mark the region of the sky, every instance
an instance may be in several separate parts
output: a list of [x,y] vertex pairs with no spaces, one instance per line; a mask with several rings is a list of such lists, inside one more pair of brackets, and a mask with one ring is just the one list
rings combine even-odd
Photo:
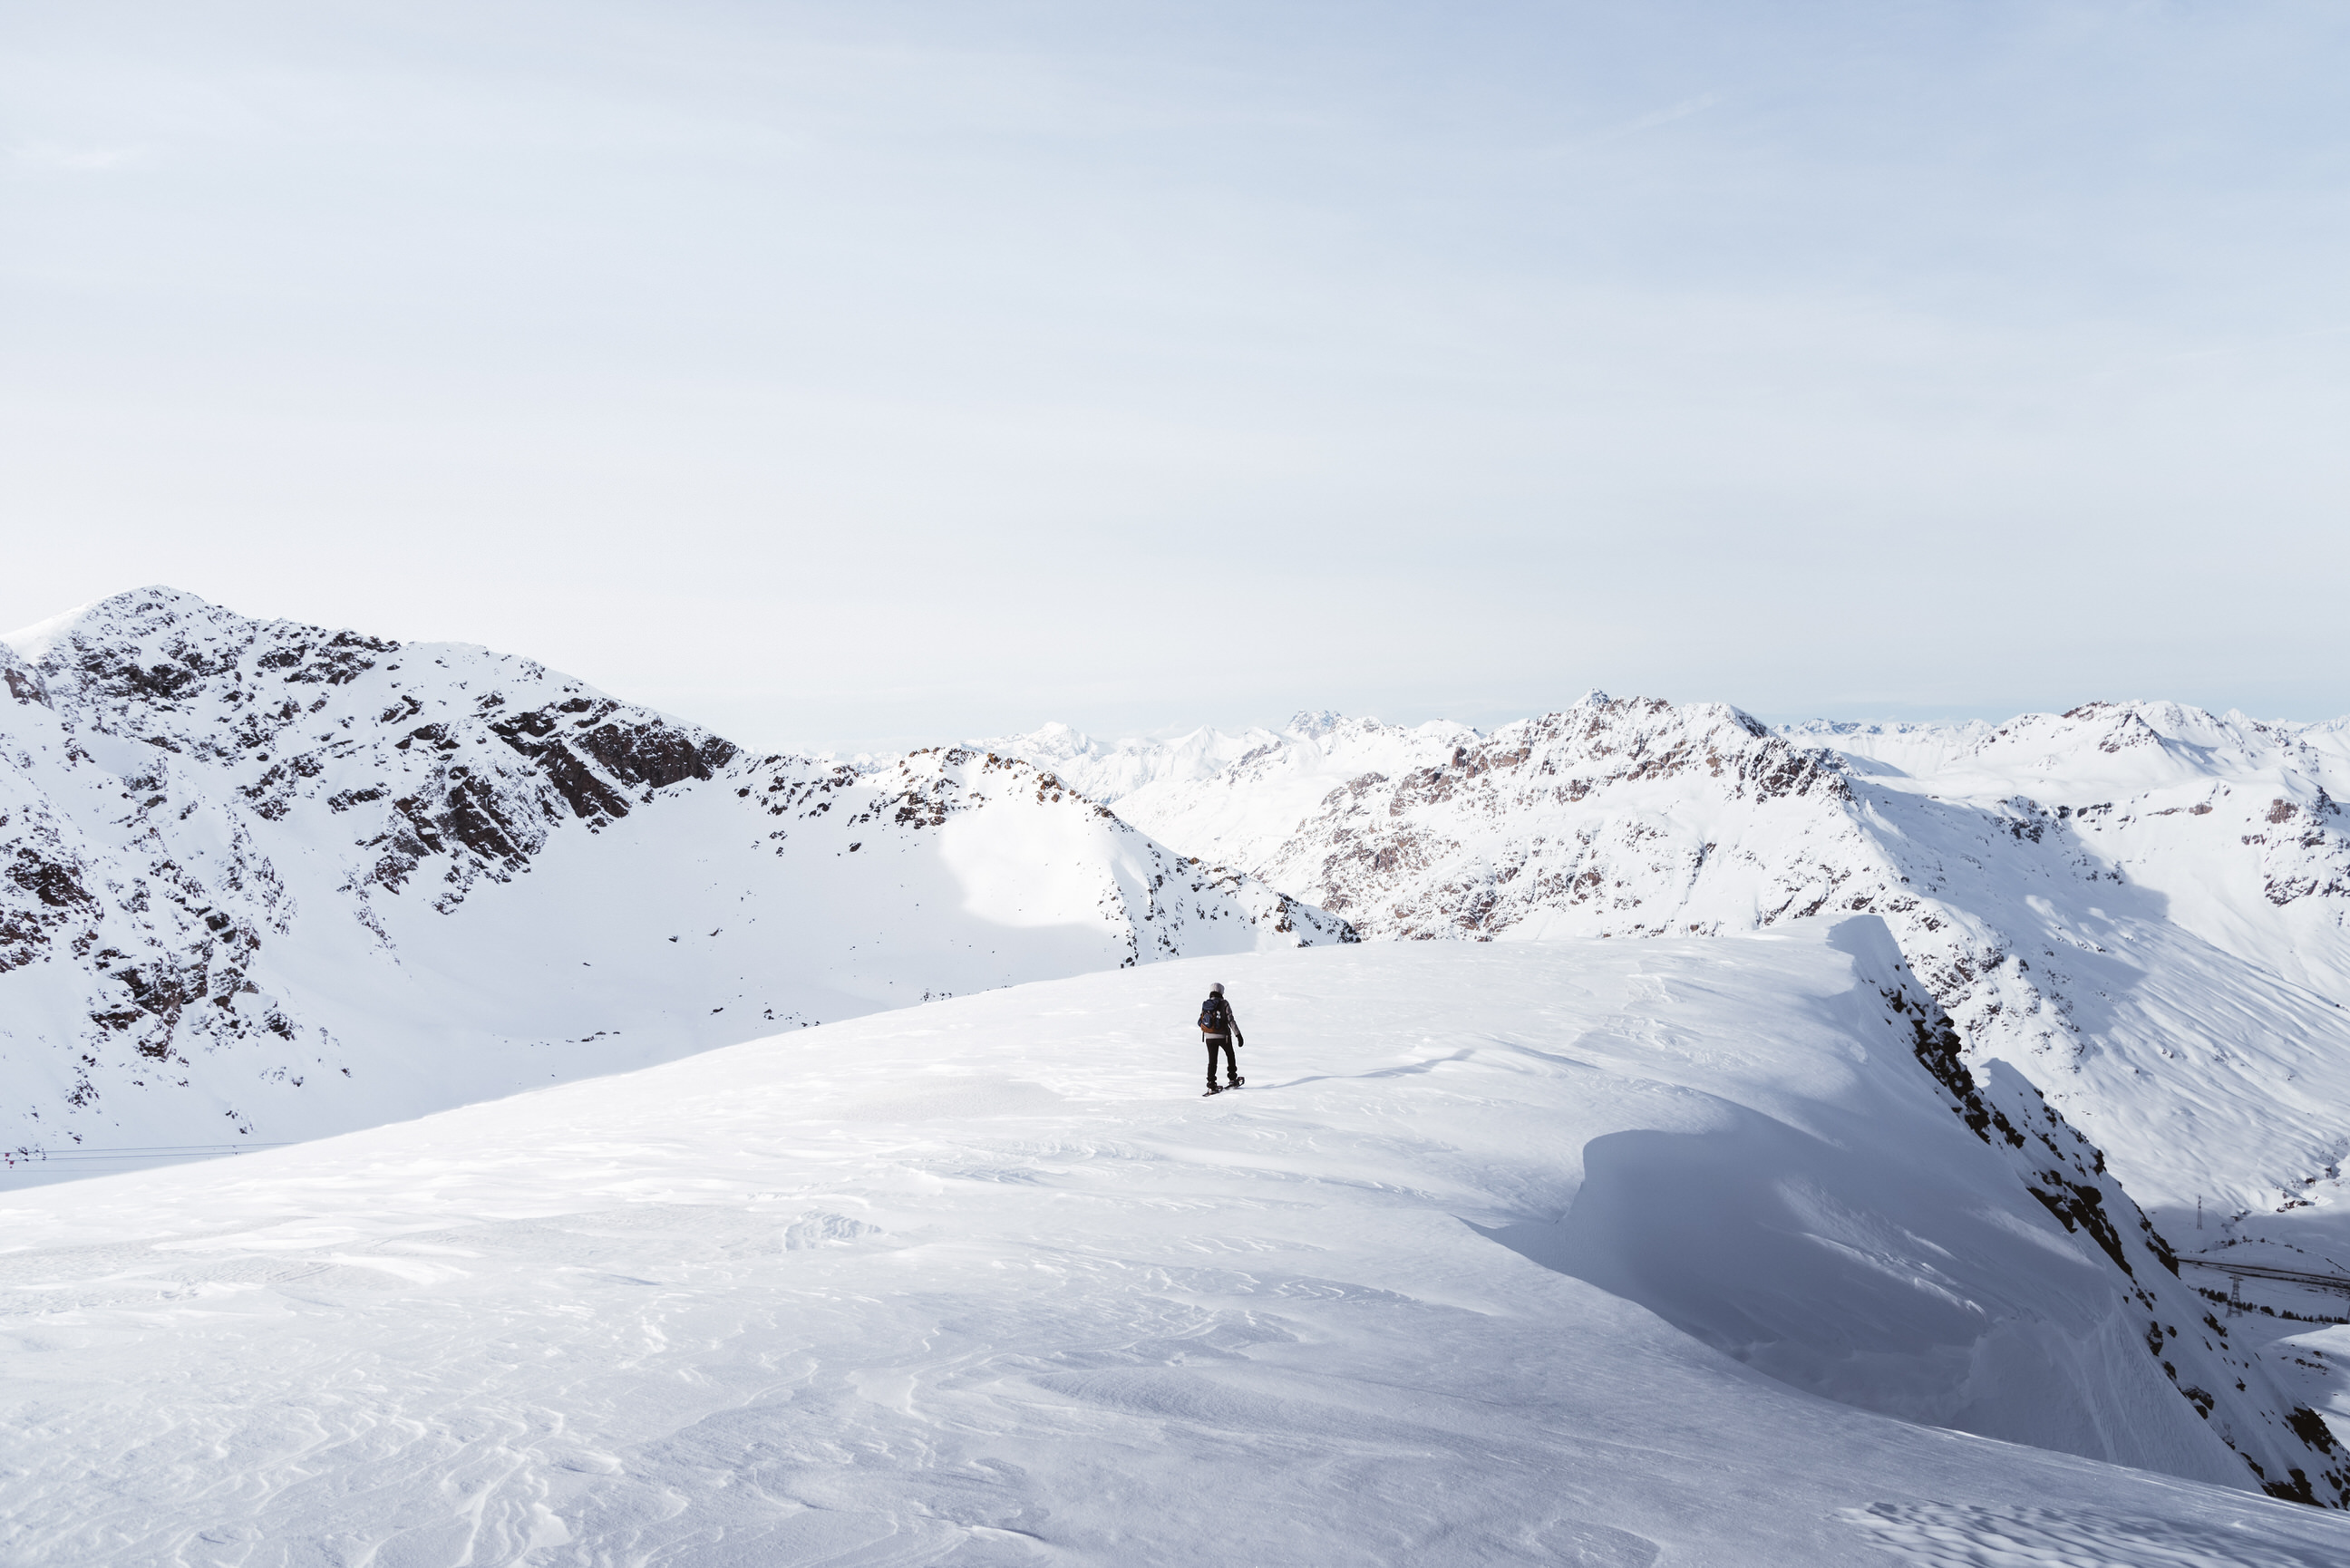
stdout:
[[157,581],[254,613],[517,651],[764,748],[870,750],[1068,722],[1104,735],[1277,722],[1299,708],[1497,723],[1605,691],[1736,703],[1765,718],[1984,716],[2143,696],[2306,720],[2350,712],[2343,587],[2350,578],[2349,11],[2296,4],[1114,4],[412,1],[394,5],[0,0],[0,628]]

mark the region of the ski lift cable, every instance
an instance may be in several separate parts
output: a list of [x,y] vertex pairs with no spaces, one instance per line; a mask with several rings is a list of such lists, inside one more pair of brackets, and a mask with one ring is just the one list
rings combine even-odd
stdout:
[[2236,1276],[2279,1281],[2350,1294],[2350,1276],[2291,1270],[2268,1264],[2241,1262],[2181,1254],[2178,1258],[2178,1262],[2221,1271]]

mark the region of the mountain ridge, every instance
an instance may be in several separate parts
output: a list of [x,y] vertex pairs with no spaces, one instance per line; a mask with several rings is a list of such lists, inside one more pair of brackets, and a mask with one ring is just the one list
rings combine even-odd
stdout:
[[[1544,1126],[1476,1235],[1605,1290],[1773,1378],[1866,1409],[2331,1506],[2350,1502],[2350,1469],[2301,1378],[2234,1332],[2156,1222],[2184,1179],[2259,1200],[2227,1216],[2220,1245],[2272,1251],[2337,1246],[2347,976],[2336,736],[2162,704],[2091,704],[1981,730],[1774,729],[1731,705],[1590,694],[1560,711],[1489,729],[1300,714],[1284,730],[1106,746],[1063,728],[855,763],[751,753],[530,662],[468,644],[400,644],[292,622],[258,622],[168,589],[121,595],[18,636],[0,658],[0,1055],[30,1085],[17,1153],[109,1128],[258,1147],[473,1104],[483,1115],[420,1129],[528,1122],[533,1103],[481,1103],[745,1045],[729,1070],[821,1085],[834,1041],[899,1039],[920,1082],[864,1091],[849,1119],[928,1147],[920,1123],[1030,1113],[1070,1097],[1070,1075],[958,1092],[950,1109],[931,1074],[991,1075],[1013,1055],[1023,1007],[1078,1006],[1116,1019],[1118,1106],[1049,1130],[1054,1162],[1136,1163],[1097,1132],[1163,1090],[1148,1041],[1195,1050],[1155,980],[1139,991],[1089,982],[1210,953],[1268,965],[1232,967],[1308,1050],[1327,1055],[1270,1108],[1310,1127],[1325,1095],[1381,1092],[1367,1081],[1408,1071],[1422,1113],[1475,1128],[1517,1102],[1508,1085],[1533,1074],[1559,1106],[1608,1100],[1577,1165]],[[1076,987],[936,1015],[1014,1033],[961,1058],[930,1058],[924,1020],[789,1037],[809,1048],[779,1075],[775,1032],[1027,981]],[[1281,953],[1388,939],[1398,961],[1285,971]],[[1363,1037],[1394,1059],[1368,1072],[1352,1056]],[[824,1239],[876,1232],[821,1215]]]
[[994,985],[1192,953],[1353,939],[1344,923],[1159,844],[1024,761],[948,747],[859,768],[786,754],[753,755],[712,733],[519,659],[467,644],[407,644],[294,622],[255,620],[172,589],[114,595],[10,639],[0,712],[0,1051],[16,1090],[0,1141],[20,1158],[71,1150],[309,1136],[575,1075],[619,1069],[801,1023]]

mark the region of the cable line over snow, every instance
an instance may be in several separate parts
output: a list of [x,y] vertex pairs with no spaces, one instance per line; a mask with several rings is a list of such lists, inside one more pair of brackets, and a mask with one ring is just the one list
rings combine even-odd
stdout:
[[2241,1276],[2290,1282],[2350,1295],[2350,1276],[2292,1270],[2266,1264],[2247,1263],[2180,1254],[2177,1261]]

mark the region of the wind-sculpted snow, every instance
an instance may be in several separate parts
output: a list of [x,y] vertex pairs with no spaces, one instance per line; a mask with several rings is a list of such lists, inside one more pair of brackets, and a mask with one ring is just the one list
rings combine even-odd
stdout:
[[2098,1139],[2139,1193],[2172,1213],[2206,1200],[2231,1213],[2334,1201],[2350,1140],[2350,752],[2342,725],[2279,726],[2163,703],[2100,704],[1993,725],[1807,725],[1775,732],[1733,709],[1591,695],[1564,711],[1483,733],[1439,723],[1409,730],[1365,720],[1320,721],[1199,780],[1165,780],[1119,798],[1119,813],[1164,841],[1253,871],[1278,888],[1344,916],[1368,938],[1482,940],[1736,932],[1838,911],[1882,914],[1977,1060],[2011,1060]]
[[[1582,1187],[1562,1220],[1504,1227],[1495,1238],[1542,1262],[1644,1303],[1700,1339],[1784,1381],[1860,1407],[2000,1438],[2198,1475],[2171,1438],[2182,1399],[2272,1496],[2350,1507],[2350,1462],[2324,1424],[2272,1379],[2256,1347],[2240,1343],[2179,1274],[2173,1251],[2106,1168],[2104,1158],[2005,1063],[1970,1072],[1948,1019],[1915,979],[1882,922],[1865,916],[1835,926],[1829,943],[1851,954],[1862,992],[1881,1004],[1879,1045],[1912,1056],[1879,1084],[1872,1071],[1853,1074],[1829,1118],[1786,1108],[1783,1047],[1759,1026],[1755,1064],[1669,1069],[1674,1080],[1733,1101],[1705,1126],[1616,1132],[1584,1146]],[[2108,1294],[2052,1295],[2044,1240],[2013,1222],[2002,1203],[2025,1194],[2100,1261]],[[1958,1126],[1928,1126],[1929,1080]],[[1970,1135],[1991,1158],[1950,1147]]]
[[[0,1387],[1,1549],[12,1564],[235,1563],[1326,1564],[1866,1565],[1895,1562],[2313,1566],[2344,1560],[2344,1520],[2257,1495],[2267,1485],[2329,1499],[2341,1459],[2321,1417],[2281,1390],[2272,1355],[2182,1288],[2093,1155],[2009,1075],[1968,1075],[1884,931],[1814,919],[1752,937],[1536,944],[1371,944],[1138,966],[870,1016],[251,1158],[0,1196],[9,1377]],[[1249,1025],[1247,1089],[1202,1101],[1189,1013],[1209,980],[1226,981]]]
[[1175,855],[1021,761],[956,751],[930,753],[861,772],[799,757],[746,755],[725,740],[521,659],[462,644],[411,644],[242,616],[184,594],[157,588],[118,597],[12,638],[0,672],[0,1045],[5,1147],[61,1172],[132,1149],[279,1141],[371,1123],[562,1078],[631,1066],[802,1023],[1038,977],[1257,945],[1353,940],[1347,926],[1240,875]]
[[1898,1557],[1931,1568],[2333,1568],[2339,1544],[2329,1541],[2308,1545],[2248,1540],[2240,1529],[2114,1514],[2106,1511],[1994,1502],[1962,1506],[1931,1502],[1909,1505],[1877,1504],[1839,1513]]

